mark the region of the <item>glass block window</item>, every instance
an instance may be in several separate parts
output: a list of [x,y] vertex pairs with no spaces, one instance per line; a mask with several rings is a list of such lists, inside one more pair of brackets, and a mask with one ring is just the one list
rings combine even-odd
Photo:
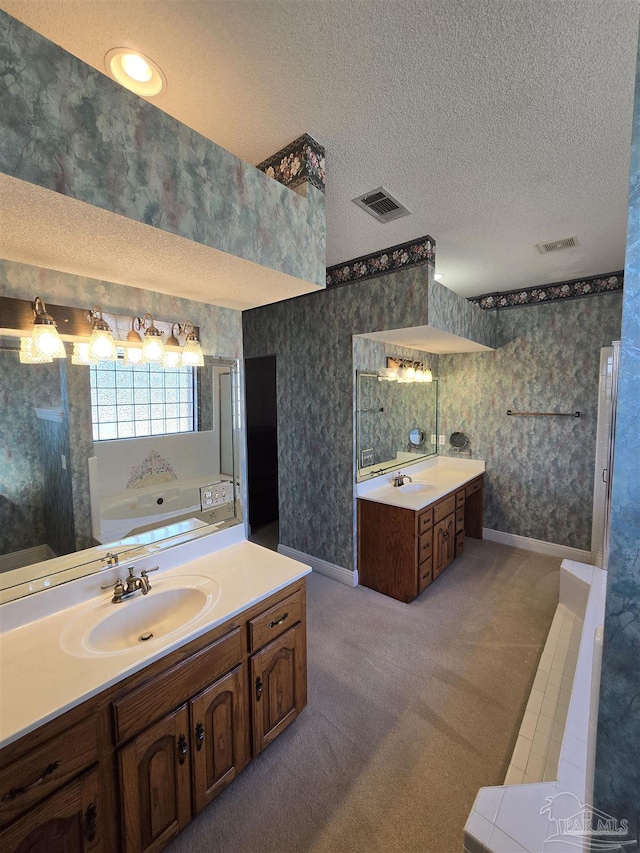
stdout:
[[197,430],[196,415],[196,372],[192,367],[164,368],[158,365],[128,365],[120,358],[115,362],[102,362],[90,366],[90,374],[93,440],[97,441],[190,432]]

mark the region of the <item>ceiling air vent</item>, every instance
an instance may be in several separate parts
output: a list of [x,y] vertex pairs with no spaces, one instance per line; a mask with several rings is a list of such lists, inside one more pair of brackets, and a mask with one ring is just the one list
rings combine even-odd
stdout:
[[570,237],[553,241],[549,241],[536,244],[539,251],[543,254],[559,250],[571,248],[579,245],[578,242],[577,237]]
[[379,222],[386,223],[407,215],[411,212],[389,193],[383,186],[376,189],[370,191],[359,197],[353,199],[354,203],[371,214]]

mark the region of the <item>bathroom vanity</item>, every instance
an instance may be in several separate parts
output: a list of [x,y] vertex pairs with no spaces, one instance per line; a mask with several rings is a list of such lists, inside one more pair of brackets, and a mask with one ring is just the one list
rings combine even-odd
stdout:
[[465,536],[482,539],[483,523],[483,462],[437,460],[414,475],[412,470],[413,481],[397,488],[389,483],[361,492],[358,497],[358,571],[360,584],[407,603],[419,595],[463,552]]
[[[183,566],[151,575],[152,587],[143,605],[175,589],[204,589],[210,610],[190,621],[186,631],[177,630],[146,645],[84,628],[95,610],[97,626],[116,611],[144,601],[140,596],[114,605],[108,592],[7,631],[0,637],[2,660],[0,740],[0,847],[5,852],[159,851],[297,717],[307,703],[305,576],[310,568],[244,541]],[[78,583],[101,585],[95,576]],[[62,588],[38,595],[60,594]]]

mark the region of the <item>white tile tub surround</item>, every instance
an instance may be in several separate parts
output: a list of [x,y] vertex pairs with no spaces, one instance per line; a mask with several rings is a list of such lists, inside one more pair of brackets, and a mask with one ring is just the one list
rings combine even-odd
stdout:
[[[480,789],[465,828],[464,847],[466,853],[549,853],[568,848],[565,840],[555,838],[557,825],[544,810],[558,794],[573,794],[581,804],[591,803],[592,798],[604,610],[606,591],[606,571],[565,559],[561,569],[560,600],[539,665],[504,785]],[[580,838],[573,837],[570,849],[580,850]]]

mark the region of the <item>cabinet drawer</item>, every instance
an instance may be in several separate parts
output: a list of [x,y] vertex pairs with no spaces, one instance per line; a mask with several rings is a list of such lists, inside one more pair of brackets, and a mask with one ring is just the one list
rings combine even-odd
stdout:
[[464,505],[465,501],[465,489],[462,489],[456,493],[456,507],[458,508]]
[[432,556],[432,547],[433,533],[431,529],[418,537],[418,563],[420,564]]
[[480,478],[474,481],[473,481],[466,486],[465,492],[467,498],[469,497],[482,488],[482,479]]
[[114,724],[117,743],[121,743],[173,710],[241,662],[242,656],[241,631],[237,628],[212,644],[121,698],[113,702]]
[[297,591],[249,622],[249,636],[250,652],[255,651],[283,633],[302,619],[304,611],[304,604],[301,591]]
[[433,510],[430,506],[429,508],[421,512],[418,517],[418,533],[420,534],[429,529],[433,526]]
[[434,509],[434,523],[437,523],[455,511],[456,503],[456,499],[455,495],[451,495],[451,496],[443,500],[437,504]]
[[464,550],[464,545],[465,535],[464,530],[456,534],[455,545],[455,557],[458,557]]
[[432,582],[432,559],[430,558],[420,565],[418,571],[418,595]]
[[456,512],[455,521],[456,523],[455,528],[457,534],[461,531],[464,531],[464,525],[465,517],[464,506],[462,509],[458,508]]
[[43,744],[0,770],[0,823],[5,823],[34,803],[40,800],[84,769],[97,761],[96,722],[92,715],[71,728],[47,741]]

